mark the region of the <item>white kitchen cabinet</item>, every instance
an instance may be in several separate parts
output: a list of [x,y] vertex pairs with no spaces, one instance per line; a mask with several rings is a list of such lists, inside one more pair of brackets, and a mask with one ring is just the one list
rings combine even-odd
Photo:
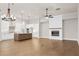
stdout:
[[3,40],[5,40],[12,39],[10,40],[14,39],[14,33],[1,33],[1,39]]

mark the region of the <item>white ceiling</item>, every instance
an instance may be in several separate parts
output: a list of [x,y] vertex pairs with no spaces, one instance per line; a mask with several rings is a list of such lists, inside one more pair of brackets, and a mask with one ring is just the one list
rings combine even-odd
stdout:
[[[12,14],[17,16],[18,14],[18,17],[21,17],[22,13],[26,19],[27,17],[28,16],[44,16],[45,14],[45,8],[49,8],[49,14],[57,15],[58,14],[62,14],[74,12],[77,12],[77,3],[14,3],[14,5],[11,5],[11,10]],[[0,3],[0,10],[3,15],[7,10],[6,11],[7,7],[7,3]],[[57,11],[56,8],[61,8],[61,9]]]

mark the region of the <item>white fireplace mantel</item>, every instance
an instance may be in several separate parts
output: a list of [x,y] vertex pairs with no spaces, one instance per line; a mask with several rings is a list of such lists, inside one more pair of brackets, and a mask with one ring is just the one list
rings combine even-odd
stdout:
[[[63,39],[62,30],[62,15],[57,15],[59,16],[54,16],[54,18],[50,18],[49,23],[49,39],[53,39],[62,40]],[[53,31],[59,31],[59,36],[54,36],[50,33]]]

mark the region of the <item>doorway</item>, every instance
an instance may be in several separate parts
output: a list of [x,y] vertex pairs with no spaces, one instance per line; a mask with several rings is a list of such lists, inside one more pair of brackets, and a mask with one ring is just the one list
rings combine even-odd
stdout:
[[49,26],[48,28],[49,22],[41,22],[40,25],[40,29],[39,27],[40,33],[39,31],[40,37],[41,38],[48,38],[49,36]]

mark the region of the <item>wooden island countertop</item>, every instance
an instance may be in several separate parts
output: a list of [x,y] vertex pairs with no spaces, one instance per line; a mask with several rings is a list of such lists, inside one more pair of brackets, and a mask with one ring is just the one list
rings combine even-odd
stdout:
[[14,36],[14,40],[23,40],[32,39],[32,33],[15,33]]

